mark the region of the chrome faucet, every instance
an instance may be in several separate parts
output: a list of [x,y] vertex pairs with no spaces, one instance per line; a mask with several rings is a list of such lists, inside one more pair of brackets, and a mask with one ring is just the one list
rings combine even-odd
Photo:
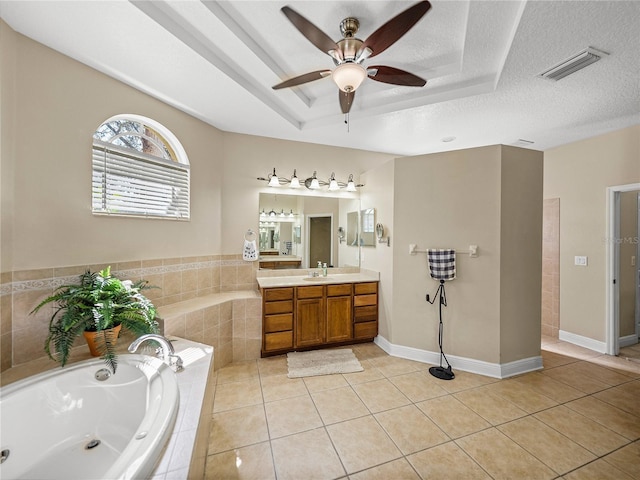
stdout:
[[175,349],[169,340],[164,336],[157,334],[146,334],[139,337],[131,343],[127,350],[131,353],[135,353],[139,346],[145,341],[149,340],[157,342],[160,346],[159,350],[161,351],[163,360],[166,364],[175,369],[175,371],[179,371],[183,369],[183,360],[177,355],[175,355]]

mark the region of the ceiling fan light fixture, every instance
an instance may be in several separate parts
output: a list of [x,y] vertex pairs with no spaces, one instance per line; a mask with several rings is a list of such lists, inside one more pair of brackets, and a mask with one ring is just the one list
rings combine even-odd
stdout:
[[337,66],[332,73],[332,78],[340,90],[348,93],[356,90],[367,76],[366,70],[359,64],[352,62],[346,62]]

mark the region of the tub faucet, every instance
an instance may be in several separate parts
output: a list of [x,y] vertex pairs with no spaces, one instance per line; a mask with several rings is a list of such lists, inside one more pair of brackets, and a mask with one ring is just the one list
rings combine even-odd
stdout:
[[145,341],[149,340],[157,342],[160,346],[159,350],[161,351],[163,360],[166,364],[175,369],[175,371],[179,371],[183,369],[183,363],[181,358],[177,355],[175,355],[175,351],[173,346],[167,338],[158,334],[146,334],[139,337],[131,343],[127,350],[131,353],[135,353],[139,346]]

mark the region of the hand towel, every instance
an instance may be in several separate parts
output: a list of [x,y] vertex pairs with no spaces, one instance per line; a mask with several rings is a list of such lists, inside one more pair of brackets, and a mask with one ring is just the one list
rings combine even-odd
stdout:
[[456,278],[456,265],[455,263],[456,257],[454,249],[428,249],[427,253],[428,259],[428,264],[431,277],[438,280],[451,280]]
[[256,261],[258,258],[256,240],[249,240],[245,239],[244,243],[243,254],[243,260],[248,261]]

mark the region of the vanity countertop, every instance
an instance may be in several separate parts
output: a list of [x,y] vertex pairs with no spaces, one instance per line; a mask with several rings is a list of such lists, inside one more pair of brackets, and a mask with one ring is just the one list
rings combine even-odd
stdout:
[[258,277],[257,280],[260,288],[288,287],[295,286],[316,285],[329,284],[352,283],[368,282],[379,281],[379,273],[370,271],[355,273],[332,273],[330,269],[327,277],[311,277],[308,273],[304,275],[271,276],[265,277]]
[[260,261],[277,261],[281,262],[292,261],[301,261],[301,257],[293,255],[284,255],[280,254],[278,255],[261,255],[259,258]]

